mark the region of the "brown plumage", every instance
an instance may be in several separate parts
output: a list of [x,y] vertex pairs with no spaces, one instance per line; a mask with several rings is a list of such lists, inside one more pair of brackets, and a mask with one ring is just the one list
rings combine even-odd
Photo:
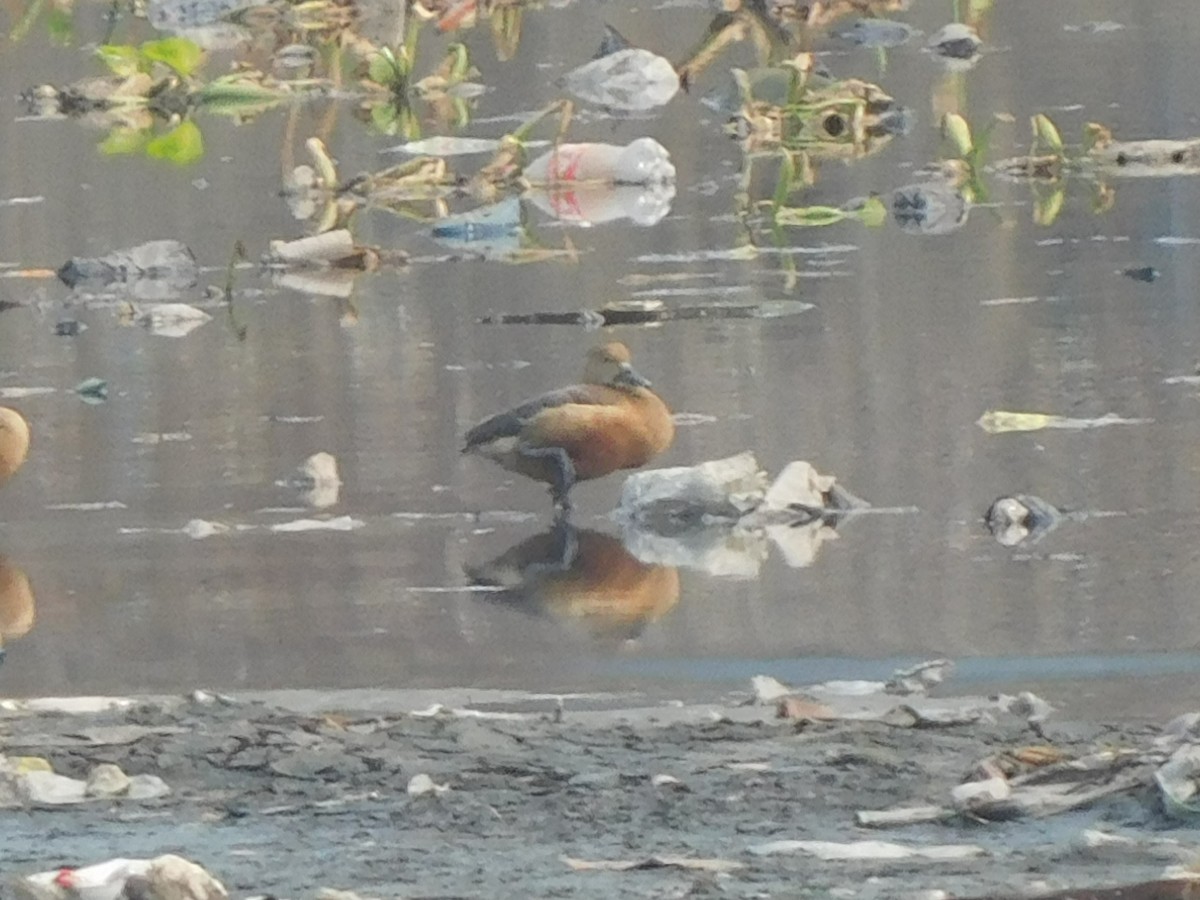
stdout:
[[629,349],[617,341],[593,348],[587,356],[582,383],[544,394],[485,420],[467,432],[463,452],[486,456],[506,469],[549,484],[554,502],[561,511],[570,510],[569,491],[576,481],[595,479],[619,470],[640,467],[669,447],[674,437],[674,423],[666,404],[649,388],[649,382],[631,368]]
[[20,414],[11,408],[0,407],[0,484],[2,484],[20,468],[27,456],[30,443],[30,431],[28,423]]
[[647,624],[663,617],[677,604],[680,594],[679,572],[673,567],[643,563],[632,556],[617,537],[590,530],[577,530],[562,519],[550,531],[528,538],[485,565],[465,567],[471,582],[505,589],[497,596],[503,601],[564,622],[579,622],[596,638],[625,640],[636,637]]

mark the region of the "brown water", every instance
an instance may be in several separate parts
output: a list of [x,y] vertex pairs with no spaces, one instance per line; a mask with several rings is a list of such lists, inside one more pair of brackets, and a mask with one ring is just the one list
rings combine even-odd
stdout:
[[[622,142],[650,134],[668,148],[679,173],[671,214],[649,229],[619,222],[572,229],[527,206],[527,227],[545,247],[575,246],[578,258],[518,264],[448,256],[422,224],[377,211],[356,219],[356,239],[414,254],[410,267],[360,276],[353,292],[357,323],[337,301],[286,291],[250,268],[239,273],[235,326],[204,289],[220,284],[235,240],[256,260],[271,239],[302,236],[278,189],[307,136],[323,135],[344,173],[380,168],[399,139],[373,134],[336,100],[265,115],[243,126],[202,118],[206,156],[192,167],[97,153],[103,134],[75,121],[20,121],[13,105],[0,135],[0,198],[43,196],[41,203],[0,207],[0,263],[47,267],[164,237],[186,242],[206,269],[183,301],[204,306],[215,318],[180,340],[121,325],[112,307],[76,304],[58,281],[0,280],[0,300],[23,304],[0,313],[0,388],[53,388],[14,400],[36,429],[31,462],[0,494],[0,552],[32,580],[37,620],[24,636],[7,638],[0,692],[11,695],[296,687],[526,686],[554,690],[704,681],[739,684],[759,670],[797,679],[875,677],[900,663],[937,654],[958,659],[966,682],[1040,685],[1054,700],[1108,702],[1129,713],[1187,706],[1200,664],[1200,431],[1197,386],[1168,379],[1196,370],[1198,245],[1156,239],[1200,237],[1200,177],[1113,179],[1114,207],[1093,215],[1086,183],[1069,182],[1065,209],[1049,227],[1034,224],[1031,187],[990,179],[991,198],[957,232],[933,237],[847,223],[784,232],[785,252],[730,259],[742,236],[733,214],[741,152],[699,97],[753,57],[739,46],[653,117],[617,120],[581,105],[570,139]],[[698,320],[612,329],[675,410],[692,415],[661,464],[683,465],[751,449],[768,470],[805,458],[875,505],[917,511],[856,518],[804,568],[791,568],[776,551],[748,578],[633,568],[658,579],[638,606],[590,627],[570,617],[561,598],[532,611],[467,588],[464,565],[480,565],[550,525],[544,489],[457,454],[458,435],[480,416],[577,376],[581,354],[598,336],[579,327],[479,324],[482,315],[590,309],[661,287],[669,305],[797,300],[813,307],[787,318]],[[1200,95],[1191,89],[1200,15],[1192,1],[1007,0],[981,19],[987,52],[971,70],[952,75],[922,49],[923,35],[883,56],[824,35],[813,44],[834,74],[874,80],[917,116],[913,128],[864,161],[821,163],[817,183],[793,202],[832,205],[915,181],[914,168],[939,158],[938,116],[956,108],[978,125],[1003,112],[1017,119],[995,130],[996,157],[1028,151],[1028,116],[1045,110],[1073,141],[1084,121],[1103,120],[1124,139],[1200,135]],[[516,58],[498,62],[486,27],[462,33],[487,86],[466,134],[494,137],[558,94],[553,80],[592,55],[604,22],[676,61],[701,38],[712,14],[684,3],[637,8],[580,3],[527,13]],[[0,56],[0,95],[96,73],[84,46],[102,36],[107,5],[82,4],[74,12],[75,42],[59,48],[39,25]],[[363,525],[347,532],[275,533],[268,526],[311,515],[277,482],[318,449],[337,456],[345,483],[338,504],[318,515],[352,517]],[[979,522],[996,495],[1030,491],[1066,508],[1124,513],[1068,523],[1035,545],[1005,550]],[[975,420],[994,408],[1092,418],[1111,412],[1150,423],[990,435]],[[616,476],[576,491],[576,524],[605,532],[622,484]],[[952,3],[918,2],[900,18],[929,34],[950,19]],[[91,375],[109,381],[108,402],[87,406],[71,389]],[[195,540],[179,530],[196,518],[231,526],[230,532]],[[120,21],[116,41],[154,37],[144,21]],[[1119,274],[1130,266],[1154,266],[1162,276],[1148,285]],[[421,53],[433,64],[449,39],[430,33]],[[54,335],[62,317],[88,326],[77,338]],[[757,194],[771,196],[769,162]],[[1107,19],[1123,29],[1079,29]],[[6,31],[21,10],[8,2]]]

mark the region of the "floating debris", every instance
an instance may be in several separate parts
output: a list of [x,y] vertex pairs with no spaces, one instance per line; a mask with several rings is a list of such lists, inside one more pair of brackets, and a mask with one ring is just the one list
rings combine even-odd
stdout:
[[181,303],[161,303],[145,308],[139,308],[130,304],[125,314],[131,321],[145,328],[151,333],[162,337],[181,338],[213,319],[208,313],[193,306]]
[[336,505],[342,484],[339,473],[336,457],[326,451],[312,454],[293,475],[277,484],[299,492],[302,501],[314,508],[321,509]]
[[931,236],[948,234],[958,230],[966,223],[972,205],[962,187],[951,179],[938,179],[901,187],[894,190],[891,196],[891,211],[894,221],[907,233]]
[[195,257],[186,245],[176,240],[156,240],[127,250],[117,251],[100,258],[71,258],[56,272],[61,281],[73,290],[93,292],[119,287],[137,299],[146,300],[166,300],[176,297],[196,285],[197,269]]
[[563,86],[582,99],[610,109],[634,112],[642,112],[662,106],[669,102],[679,90],[680,80],[670,61],[659,55],[647,50],[629,47],[611,26],[606,26],[606,36],[601,55],[566,74],[562,80]]
[[[387,153],[394,152],[417,156],[430,156],[443,157],[489,153],[494,153],[502,147],[501,139],[463,137],[459,136],[435,136],[420,140],[408,142],[379,151]],[[524,144],[527,148],[545,145],[546,141],[528,141]]]
[[985,515],[984,520],[993,537],[1003,546],[1012,547],[1024,542],[1036,543],[1065,520],[1066,516],[1054,506],[1034,495],[1017,494],[998,498],[990,505]]
[[848,30],[838,33],[839,37],[853,44],[869,48],[893,48],[905,44],[917,33],[915,29],[905,23],[879,18],[857,20]]
[[601,143],[561,144],[531,162],[524,170],[524,178],[532,185],[556,185],[566,183],[595,183],[644,186],[674,181],[676,173],[668,152],[660,143],[652,138],[645,137],[634,140],[625,146]]
[[931,36],[925,48],[945,60],[953,67],[971,66],[977,59],[983,43],[975,29],[968,24],[956,22],[945,25]]
[[798,461],[789,464],[772,483],[749,451],[738,455],[697,465],[636,473],[627,479],[619,506],[612,515],[622,524],[624,541],[632,553],[642,561],[695,568],[712,574],[753,577],[768,554],[768,540],[775,545],[791,568],[811,566],[822,544],[837,537],[837,528],[846,516],[869,506],[837,484],[835,478],[819,475],[808,462]]
[[1159,270],[1152,266],[1141,266],[1127,268],[1122,271],[1123,275],[1133,280],[1145,283],[1152,283],[1158,279],[1160,275]]
[[984,413],[976,423],[984,430],[993,434],[1036,431],[1046,429],[1057,429],[1080,430],[1117,425],[1151,424],[1154,420],[1149,418],[1124,418],[1112,412],[1096,418],[1081,418],[1039,413],[1027,413],[993,410]]
[[318,531],[351,531],[364,527],[365,523],[361,520],[348,515],[327,519],[302,519],[271,525],[268,530],[279,533],[292,533]]
[[74,390],[84,402],[91,404],[99,404],[105,402],[108,396],[108,381],[95,377],[84,380],[75,386]]

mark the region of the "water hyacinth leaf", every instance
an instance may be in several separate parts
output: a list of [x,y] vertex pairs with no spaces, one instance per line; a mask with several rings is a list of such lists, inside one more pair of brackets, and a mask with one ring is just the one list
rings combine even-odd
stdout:
[[1034,134],[1037,140],[1044,145],[1053,153],[1057,155],[1063,155],[1064,147],[1059,131],[1052,121],[1043,114],[1037,114],[1031,119]]
[[126,45],[102,45],[96,49],[96,53],[109,69],[115,74],[122,77],[128,77],[140,71],[142,59],[136,47]]
[[1033,213],[1033,220],[1038,226],[1047,227],[1054,223],[1063,209],[1066,194],[1064,188],[1059,187],[1053,191],[1043,196],[1036,197]]
[[962,116],[956,113],[948,113],[943,116],[942,125],[943,136],[951,143],[958,158],[968,158],[972,153],[974,148],[970,126]]
[[841,209],[835,207],[821,206],[814,206],[802,208],[788,207],[779,209],[776,218],[776,222],[782,225],[805,226],[825,226],[839,222],[848,217],[847,213]]
[[194,122],[184,121],[171,131],[146,142],[145,153],[152,158],[166,160],[179,165],[189,164],[199,159],[204,154],[203,139],[199,128]]
[[886,205],[879,196],[869,196],[856,212],[857,218],[868,227],[881,227],[888,218],[888,210]]
[[145,145],[149,136],[148,132],[144,130],[131,128],[115,128],[98,146],[99,151],[104,155],[109,156],[126,155],[140,152]]
[[777,209],[784,207],[792,190],[795,174],[795,164],[792,154],[784,152],[781,156],[781,162],[776,189],[773,201]]
[[390,49],[385,47],[371,57],[368,63],[368,78],[375,83],[390,87],[397,85],[403,77],[399,62]]
[[399,123],[399,116],[398,111],[392,103],[381,103],[370,108],[371,125],[380,133],[386,135],[394,135],[398,129]]
[[171,37],[144,43],[139,50],[144,59],[161,63],[168,66],[180,76],[186,78],[193,74],[204,60],[204,52],[197,44],[185,38],[179,37]]
[[247,116],[264,111],[295,96],[285,88],[274,88],[264,85],[259,82],[235,75],[215,80],[201,88],[196,95],[197,102],[203,105],[207,111],[242,116]]
[[461,43],[454,43],[447,50],[447,56],[441,68],[445,68],[445,77],[449,83],[454,84],[465,79],[470,72],[470,63],[468,51],[466,45]]

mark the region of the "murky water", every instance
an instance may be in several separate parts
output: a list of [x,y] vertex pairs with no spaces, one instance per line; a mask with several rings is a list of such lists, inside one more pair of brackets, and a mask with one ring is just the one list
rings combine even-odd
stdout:
[[[13,105],[0,135],[0,199],[40,197],[40,202],[0,206],[0,263],[37,268],[169,237],[187,243],[203,268],[196,286],[175,299],[205,308],[215,318],[178,340],[122,323],[113,303],[85,303],[56,280],[0,279],[0,366],[0,396],[30,419],[36,438],[28,466],[0,492],[0,553],[31,580],[36,609],[10,612],[0,690],[9,695],[282,687],[501,685],[555,689],[741,679],[760,670],[798,679],[871,677],[913,657],[954,656],[969,682],[1044,685],[1053,698],[1151,711],[1186,705],[1200,665],[1200,395],[1192,379],[1197,364],[1200,177],[1111,178],[1112,208],[1096,214],[1089,181],[1068,178],[1062,211],[1043,225],[1046,188],[984,176],[989,194],[960,228],[935,236],[848,222],[756,235],[763,252],[750,255],[736,214],[742,151],[701,97],[755,57],[739,44],[657,113],[621,119],[580,103],[569,138],[623,143],[648,134],[668,148],[679,175],[670,214],[649,228],[620,220],[578,229],[528,203],[522,213],[532,244],[575,251],[523,263],[480,259],[431,238],[428,224],[373,210],[355,218],[355,240],[412,254],[411,265],[358,276],[349,301],[288,290],[252,267],[238,270],[232,312],[219,301],[235,240],[256,260],[270,241],[304,235],[278,191],[309,136],[322,136],[345,174],[382,168],[400,138],[376,134],[353,116],[355,101],[319,101],[242,123],[202,117],[204,157],[191,166],[96,152],[104,133],[78,121],[20,120]],[[684,420],[661,465],[684,465],[751,449],[770,472],[805,458],[875,505],[917,510],[852,519],[800,569],[777,550],[733,575],[649,565],[626,558],[606,519],[622,488],[618,475],[576,490],[576,525],[596,531],[597,583],[527,592],[525,600],[467,589],[466,568],[481,566],[551,526],[545,489],[458,454],[459,434],[481,416],[573,378],[596,334],[572,325],[481,324],[485,316],[571,312],[656,295],[671,307],[791,301],[812,306],[778,318],[705,318],[604,329],[632,347],[639,367]],[[1046,111],[1072,144],[1086,121],[1103,121],[1122,139],[1200,136],[1200,98],[1190,88],[1200,17],[1191,0],[1041,2],[1008,0],[978,18],[986,52],[970,70],[952,73],[921,47],[953,15],[951,2],[918,2],[897,17],[925,33],[884,53],[836,39],[851,19],[816,33],[811,46],[834,75],[874,81],[916,115],[913,127],[864,160],[818,159],[815,185],[792,196],[793,206],[834,205],[912,183],[944,150],[937,125],[942,112],[959,111],[979,129],[999,113],[990,158],[1029,152],[1028,116]],[[495,137],[559,94],[555,79],[592,56],[606,21],[635,43],[679,61],[699,42],[714,15],[697,3],[642,8],[580,3],[526,12],[516,56],[499,61],[487,26],[460,32],[489,91],[476,101],[464,134]],[[20,42],[4,41],[0,95],[99,72],[87,49],[105,34],[107,5],[78,4],[68,45],[56,45],[40,19]],[[994,497],[1023,491],[1070,509],[1120,513],[1068,522],[1036,544],[1001,548],[980,524]],[[338,457],[344,484],[337,504],[316,514],[277,482],[320,450]],[[1089,429],[988,434],[975,423],[987,409],[1151,420]],[[275,532],[272,526],[311,516],[353,518],[352,531]],[[110,41],[134,43],[156,36],[144,20],[120,18]],[[89,376],[108,381],[108,402],[89,406],[72,389]],[[425,32],[418,69],[432,68],[451,37]],[[751,197],[770,199],[775,166],[757,162]],[[230,527],[200,540],[182,531],[193,518]],[[1148,265],[1160,276],[1147,284],[1121,272]],[[615,610],[604,579],[625,578]],[[67,318],[87,327],[74,337],[55,334]],[[234,55],[216,53],[207,66],[222,72]],[[6,30],[24,13],[8,2]]]

